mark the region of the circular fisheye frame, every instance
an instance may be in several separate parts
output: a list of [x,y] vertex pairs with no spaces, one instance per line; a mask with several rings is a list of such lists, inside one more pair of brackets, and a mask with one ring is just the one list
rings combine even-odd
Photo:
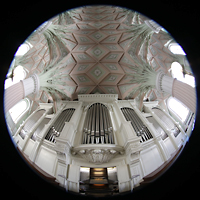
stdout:
[[74,192],[83,196],[101,197],[125,194],[148,183],[158,178],[160,172],[167,169],[181,153],[191,134],[194,126],[196,113],[196,98],[195,79],[183,49],[162,26],[138,12],[125,8],[113,6],[85,6],[65,11],[45,22],[31,34],[23,44],[18,48],[8,72],[5,82],[4,103],[5,116],[9,132],[14,144],[30,166],[37,171],[40,175],[70,192]]

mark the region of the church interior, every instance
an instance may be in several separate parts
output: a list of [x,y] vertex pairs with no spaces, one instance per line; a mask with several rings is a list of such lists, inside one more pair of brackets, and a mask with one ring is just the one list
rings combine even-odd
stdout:
[[160,25],[138,12],[121,7],[100,5],[79,7],[62,13],[45,22],[33,32],[19,48],[14,57],[6,77],[4,88],[4,111],[8,129],[13,142],[24,159],[34,170],[51,183],[65,189],[66,191],[84,196],[98,197],[115,196],[132,192],[136,189],[151,183],[165,172],[175,161],[181,153],[188,141],[194,127],[196,112],[196,89],[194,76],[185,52],[169,33]]

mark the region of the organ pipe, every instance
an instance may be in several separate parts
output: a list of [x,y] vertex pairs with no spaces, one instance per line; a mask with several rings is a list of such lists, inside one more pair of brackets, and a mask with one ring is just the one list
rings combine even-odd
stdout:
[[[109,113],[109,112],[106,106],[100,103],[96,103],[92,105],[91,105],[88,110],[86,116],[83,129],[83,138],[82,143],[85,144],[102,144],[106,143],[114,144],[114,139],[113,135],[111,119]],[[87,129],[89,130],[87,133]]]
[[64,110],[60,115],[48,132],[45,138],[45,139],[50,141],[54,143],[56,142],[56,137],[58,137],[62,131],[64,127],[65,123],[65,122],[69,122],[75,110],[74,108],[71,108]]
[[154,137],[152,135],[146,126],[144,124],[137,114],[136,114],[134,110],[130,108],[121,108],[121,110],[126,120],[131,122],[131,124],[136,133],[138,137],[141,137],[141,141],[139,142],[143,142],[148,140]]

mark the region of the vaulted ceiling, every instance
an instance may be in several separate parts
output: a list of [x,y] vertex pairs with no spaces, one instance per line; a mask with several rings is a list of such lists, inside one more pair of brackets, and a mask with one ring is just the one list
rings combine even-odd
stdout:
[[[74,9],[61,14],[51,19],[36,30],[27,40],[32,46],[24,56],[15,61],[24,67],[27,72],[27,77],[34,73],[39,75],[44,74],[48,71],[54,72],[48,76],[44,76],[51,84],[41,88],[39,94],[35,95],[28,95],[34,102],[32,110],[41,102],[46,102],[50,99],[53,100],[64,99],[73,100],[78,98],[77,94],[92,94],[96,93],[111,94],[118,94],[119,99],[131,99],[136,97],[138,93],[130,94],[138,85],[131,82],[132,77],[131,74],[135,73],[130,66],[137,66],[136,60],[145,61],[156,71],[162,70],[170,75],[168,71],[174,59],[173,55],[165,45],[168,41],[173,39],[164,30],[160,30],[159,33],[150,32],[147,28],[148,33],[144,39],[144,33],[131,28],[144,24],[144,20],[150,20],[137,12],[122,8],[109,6],[91,6]],[[152,89],[147,92],[145,97],[151,100],[161,100],[167,97],[155,91],[157,89]]]

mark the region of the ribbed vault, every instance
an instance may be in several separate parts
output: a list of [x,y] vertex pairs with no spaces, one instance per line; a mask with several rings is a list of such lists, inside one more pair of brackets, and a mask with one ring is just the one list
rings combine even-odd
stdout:
[[[38,94],[29,95],[29,98],[34,101],[32,110],[41,102],[54,101],[55,105],[62,99],[72,100],[77,99],[77,94],[92,94],[96,93],[111,94],[118,94],[119,99],[130,99],[137,98],[141,104],[144,99],[155,100],[162,100],[168,96],[158,92],[150,79],[154,77],[153,74],[162,71],[170,76],[169,70],[172,62],[182,60],[181,56],[176,56],[169,51],[166,44],[172,39],[168,33],[158,25],[139,13],[122,8],[109,6],[87,6],[65,12],[53,18],[38,28],[27,40],[32,46],[26,54],[20,57],[16,57],[11,70],[21,64],[27,72],[27,77],[35,73],[39,75],[41,83],[41,87]],[[148,76],[150,71],[153,76]]]

